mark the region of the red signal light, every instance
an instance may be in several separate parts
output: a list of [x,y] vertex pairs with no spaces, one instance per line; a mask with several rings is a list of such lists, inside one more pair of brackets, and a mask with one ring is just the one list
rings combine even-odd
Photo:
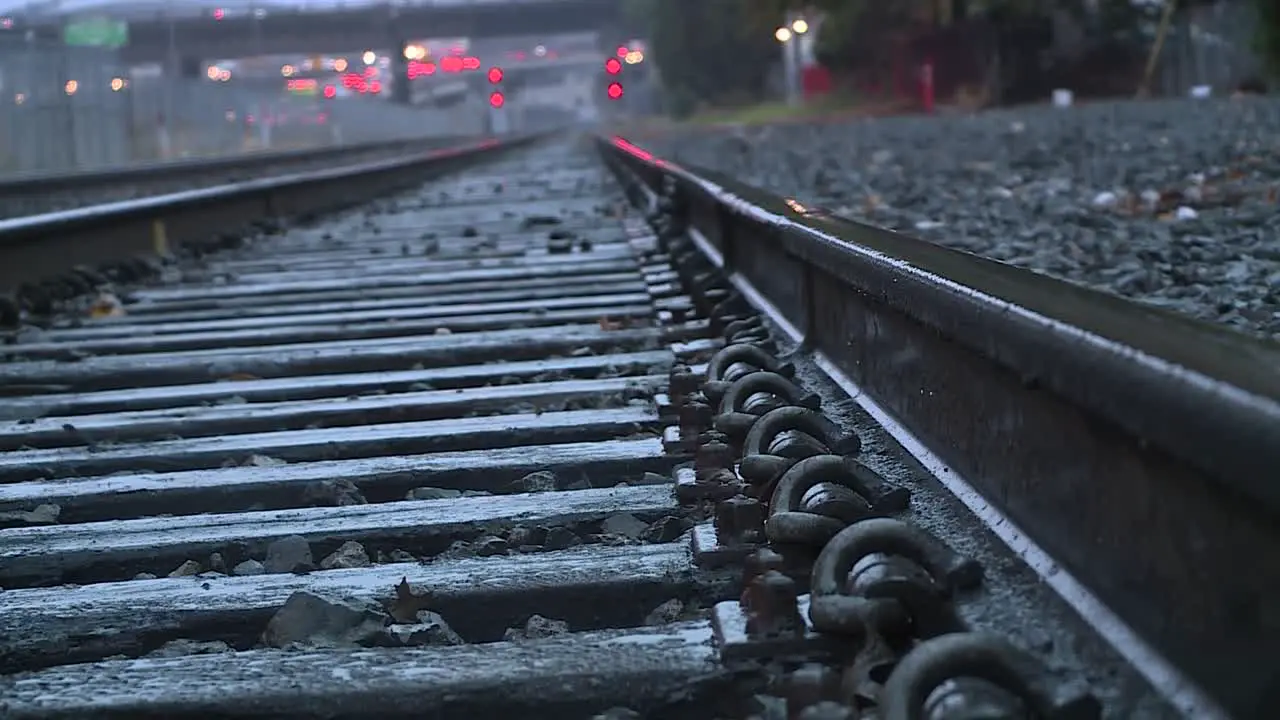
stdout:
[[622,69],[622,63],[616,58],[608,58],[605,63],[605,69],[608,74],[612,75],[616,75],[620,73]]
[[323,93],[324,97],[331,99],[335,97],[337,92],[335,86],[331,85],[328,85],[324,88]]
[[501,68],[497,67],[491,67],[488,72],[488,81],[493,84],[501,83],[504,77],[504,74]]
[[607,94],[610,99],[615,100],[620,99],[624,93],[622,85],[617,82],[611,82],[607,88]]
[[223,19],[224,15],[224,11],[222,8],[218,8],[213,11],[213,19],[219,21]]
[[505,102],[504,95],[500,92],[495,91],[490,94],[489,99],[490,105],[495,108],[500,108],[504,106]]
[[616,56],[619,58],[624,58],[630,52],[630,48],[626,46],[619,46],[616,50]]

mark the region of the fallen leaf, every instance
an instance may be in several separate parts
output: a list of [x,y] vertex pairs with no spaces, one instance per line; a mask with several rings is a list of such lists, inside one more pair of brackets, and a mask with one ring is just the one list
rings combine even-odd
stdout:
[[427,591],[416,592],[408,582],[406,577],[402,577],[402,581],[396,587],[396,593],[388,608],[388,612],[397,623],[417,623],[417,614],[421,611],[430,610],[433,604],[433,599]]
[[221,379],[224,381],[248,381],[261,379],[257,376],[246,373],[234,373]]
[[125,315],[125,310],[122,302],[113,293],[101,293],[94,301],[89,309],[89,313],[90,317],[95,319],[109,317],[119,317]]
[[626,325],[625,321],[616,321],[612,320],[607,317],[601,317],[598,321],[599,327],[603,330],[608,331],[623,329]]

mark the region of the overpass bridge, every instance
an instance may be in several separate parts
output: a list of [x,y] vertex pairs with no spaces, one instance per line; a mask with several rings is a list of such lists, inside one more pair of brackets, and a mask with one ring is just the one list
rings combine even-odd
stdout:
[[[262,55],[344,52],[356,48],[393,48],[401,51],[414,37],[457,37],[480,38],[598,31],[606,44],[635,36],[627,24],[621,0],[425,0],[357,6],[277,8],[255,13],[229,14],[218,10],[215,0],[206,8],[129,13],[124,19],[128,24],[128,44],[118,50],[123,61],[134,64]],[[66,16],[15,17],[9,32],[31,32],[51,39],[60,37]]]

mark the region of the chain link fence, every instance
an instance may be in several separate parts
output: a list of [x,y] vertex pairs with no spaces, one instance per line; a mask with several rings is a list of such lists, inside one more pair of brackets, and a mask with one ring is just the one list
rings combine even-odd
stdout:
[[0,169],[7,171],[65,171],[80,168],[118,165],[129,161],[129,101],[125,94],[112,90],[112,80],[124,73],[111,52],[93,48],[63,47],[54,48],[34,42],[0,40],[0,144]]
[[58,173],[123,166],[132,163],[225,156],[248,152],[302,149],[419,137],[473,134],[481,126],[481,110],[469,105],[446,111],[397,106],[379,97],[326,98],[287,92],[283,78],[231,78],[224,82],[131,72],[110,49],[68,46],[19,38],[1,38],[0,43],[0,173]]

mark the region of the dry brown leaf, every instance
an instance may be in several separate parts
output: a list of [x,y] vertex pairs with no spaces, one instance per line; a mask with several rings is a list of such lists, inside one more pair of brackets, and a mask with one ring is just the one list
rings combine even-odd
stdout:
[[622,329],[626,326],[624,321],[614,321],[607,317],[600,317],[598,321],[599,326],[602,330],[609,331]]
[[261,379],[257,376],[246,373],[233,373],[221,379],[224,381],[249,381]]
[[408,582],[406,577],[402,577],[402,581],[395,588],[395,595],[388,608],[388,612],[395,621],[401,623],[416,623],[418,612],[430,610],[434,599],[427,591],[416,592]]
[[109,317],[119,317],[126,314],[123,304],[113,293],[102,293],[94,300],[89,309],[89,313],[90,317],[95,319]]

